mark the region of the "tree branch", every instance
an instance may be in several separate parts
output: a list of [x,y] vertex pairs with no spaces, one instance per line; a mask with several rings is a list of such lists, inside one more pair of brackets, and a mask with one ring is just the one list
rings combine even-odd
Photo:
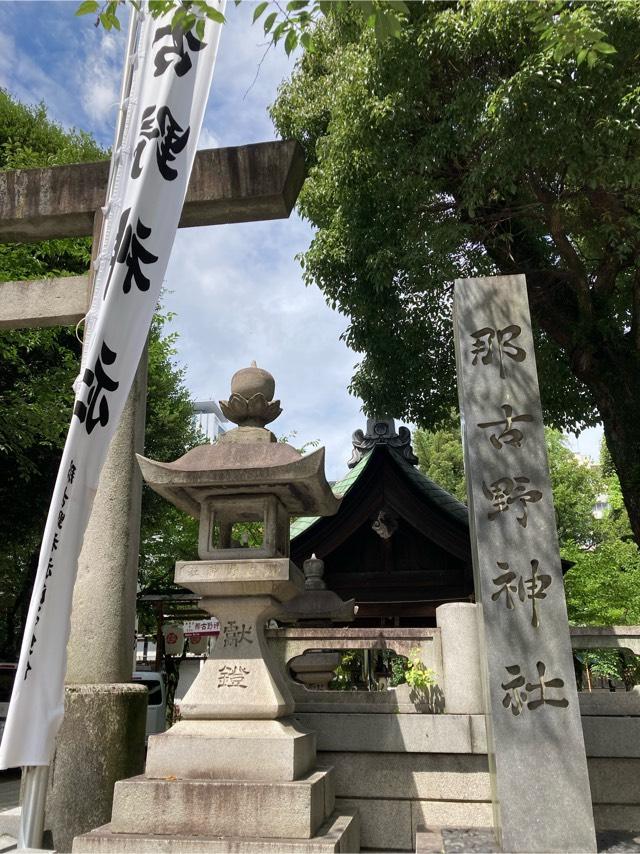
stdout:
[[603,297],[607,297],[611,295],[615,287],[617,277],[622,268],[621,264],[613,246],[609,242],[603,253],[603,258],[596,271],[593,287],[593,292],[599,296]]
[[547,221],[551,235],[558,250],[573,275],[569,279],[576,294],[581,315],[586,319],[591,320],[593,315],[588,274],[577,252],[562,227],[560,212],[555,205],[550,205],[547,210]]

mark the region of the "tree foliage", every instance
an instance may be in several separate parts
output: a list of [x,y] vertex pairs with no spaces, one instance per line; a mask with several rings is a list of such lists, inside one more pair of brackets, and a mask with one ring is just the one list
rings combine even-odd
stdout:
[[[15,657],[37,566],[39,548],[56,474],[72,411],[73,395],[72,385],[79,368],[80,344],[73,328],[56,327],[43,329],[0,330],[0,565],[0,658]],[[0,89],[0,169],[26,168],[101,159],[108,155],[85,133],[64,130],[47,118],[45,106],[26,108]],[[178,457],[197,439],[191,421],[191,407],[181,371],[173,364],[175,337],[162,331],[168,317],[156,316],[150,336],[146,442],[148,452],[162,459]],[[86,273],[90,259],[89,239],[65,239],[26,244],[0,244],[0,281],[16,281]],[[169,554],[192,557],[197,537],[191,526],[175,514],[167,503],[144,491],[141,542],[141,567],[148,575],[151,566],[168,565]]]
[[[254,4],[253,24],[262,19],[264,35],[269,38],[269,46],[275,46],[281,41],[288,56],[300,45],[309,51],[314,49],[314,33],[317,22],[323,18],[341,18],[345,13],[354,14],[381,40],[398,35],[408,15],[408,6],[404,0],[326,0],[292,0],[282,5],[276,0],[263,0]],[[171,24],[174,31],[188,32],[193,31],[200,40],[204,37],[206,19],[219,23],[225,23],[225,18],[216,5],[205,0],[149,0],[149,11],[154,18],[173,12]],[[95,25],[109,30],[122,28],[118,16],[120,7],[126,5],[125,0],[83,0],[76,9],[76,15],[95,15]],[[129,4],[139,10],[140,0],[129,0]],[[243,0],[234,0],[237,7]]]
[[391,411],[427,428],[445,421],[455,401],[454,360],[451,331],[452,281],[458,277],[520,272],[527,275],[546,421],[563,430],[579,430],[602,419],[636,536],[640,536],[640,446],[636,439],[640,404],[640,242],[640,90],[637,79],[637,46],[640,33],[639,2],[547,4],[477,0],[465,3],[411,4],[409,18],[397,38],[379,42],[354,16],[324,21],[315,32],[316,49],[304,53],[290,81],[282,86],[271,113],[281,136],[297,138],[304,147],[310,171],[299,199],[300,212],[318,229],[302,261],[305,281],[319,285],[329,302],[350,318],[345,341],[364,356],[352,381],[352,391],[362,397],[369,412]]
[[[176,459],[192,447],[203,442],[204,438],[192,420],[193,406],[189,393],[184,383],[184,370],[174,363],[177,334],[163,335],[163,325],[171,319],[171,315],[155,315],[149,349],[148,393],[147,400],[147,429],[145,439],[145,455],[153,459],[168,461]],[[166,590],[172,586],[175,560],[197,559],[198,522],[177,509],[145,485],[143,492],[139,570],[139,584],[146,590]]]
[[546,428],[545,433],[556,518],[559,541],[563,545],[573,540],[582,546],[593,546],[598,538],[597,521],[592,515],[598,493],[602,490],[600,472],[579,461],[568,446],[565,437],[557,430]]
[[[632,538],[616,475],[600,465],[594,469],[585,465],[576,458],[559,431],[547,428],[545,432],[557,526],[562,556],[574,564],[565,577],[568,613],[571,622],[580,625],[637,625],[640,621],[640,552]],[[455,412],[451,412],[446,425],[433,431],[417,430],[412,434],[412,443],[422,471],[462,501],[467,501],[459,418]],[[584,657],[584,664],[600,675],[623,678],[622,670],[629,665],[627,659],[599,653]],[[610,509],[601,520],[595,519],[592,512],[598,493],[607,493]],[[611,672],[606,671],[605,665],[611,665]]]
[[[409,4],[403,0],[292,0],[282,5],[276,0],[262,0],[253,3],[253,24],[262,19],[264,35],[269,38],[269,47],[282,43],[288,56],[300,45],[310,53],[317,49],[315,36],[318,23],[324,18],[338,20],[354,15],[363,27],[371,29],[377,41],[399,36],[410,19]],[[572,55],[579,65],[586,60],[589,66],[595,65],[602,56],[615,52],[615,47],[606,41],[606,34],[595,25],[589,11],[568,0],[533,0],[527,11],[534,30],[538,33],[541,49],[556,60]],[[155,18],[173,11],[171,25],[173,29],[185,32],[193,31],[201,40],[204,35],[206,19],[223,24],[226,20],[215,4],[202,0],[149,0],[149,12]],[[83,0],[76,9],[76,15],[95,15],[95,26],[120,30],[119,8],[126,5],[126,0]],[[128,0],[131,6],[140,11],[140,0]],[[411,0],[413,4],[434,2],[434,0]],[[242,0],[233,0],[238,7]]]
[[459,416],[455,411],[451,411],[447,422],[438,428],[429,431],[417,429],[412,436],[412,445],[418,459],[420,470],[435,482],[456,497],[459,501],[466,503],[467,497]]
[[565,586],[569,618],[572,623],[580,625],[638,625],[640,621],[640,553],[635,542],[612,540],[603,543],[594,551],[585,551],[575,547],[566,549],[565,555],[576,563],[565,575]]
[[[599,471],[581,463],[567,445],[565,437],[557,430],[546,428],[545,433],[558,535],[561,546],[570,546],[573,555],[575,543],[583,547],[590,546],[606,537],[613,540],[616,536],[609,532],[606,520],[599,524],[592,514],[596,498],[602,487]],[[466,503],[466,489],[459,417],[456,412],[451,412],[446,426],[431,431],[417,430],[412,435],[413,448],[418,458],[421,471],[460,500]]]

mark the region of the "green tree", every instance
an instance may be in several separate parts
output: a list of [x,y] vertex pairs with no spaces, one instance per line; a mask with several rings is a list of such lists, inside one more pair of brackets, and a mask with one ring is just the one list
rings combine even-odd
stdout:
[[[38,551],[62,447],[68,427],[73,398],[72,383],[78,371],[80,345],[72,328],[4,330],[0,333],[0,533],[0,657],[15,656],[29,602],[30,592],[37,565]],[[86,133],[68,132],[48,121],[44,105],[31,110],[16,102],[0,89],[0,169],[25,168],[104,158],[105,154]],[[90,259],[89,240],[53,240],[31,244],[0,244],[0,281],[33,279],[51,276],[80,274],[87,270]]]
[[[175,364],[177,333],[163,334],[163,326],[172,316],[155,315],[149,349],[149,363],[147,409],[147,428],[145,438],[145,455],[153,459],[168,461],[174,460],[205,439],[192,421],[193,404],[184,382],[184,370]],[[144,590],[165,590],[172,587],[175,561],[197,559],[198,521],[172,506],[145,484],[143,488],[139,569],[139,583]]]
[[565,548],[565,556],[574,561],[574,565],[565,575],[565,586],[569,619],[572,623],[580,625],[637,625],[640,621],[640,553],[635,542],[613,540],[604,543],[592,551],[586,551],[575,546]]
[[[598,538],[600,529],[592,514],[597,494],[601,488],[599,472],[579,462],[567,445],[565,437],[557,430],[546,428],[545,432],[558,534],[561,546],[570,546],[573,555],[576,542],[582,546],[591,546]],[[433,480],[453,494],[461,501],[466,502],[466,490],[459,418],[456,412],[451,412],[446,426],[432,431],[416,430],[412,436],[414,450],[418,458],[420,469]]]
[[608,506],[603,516],[597,523],[597,541],[629,540],[633,538],[633,535],[624,503],[620,483],[614,468],[610,453],[603,438],[600,449],[601,494],[606,497]]
[[[477,0],[464,3],[409,4],[410,17],[396,38],[378,42],[353,14],[322,22],[314,33],[314,50],[305,52],[290,82],[283,85],[271,112],[281,136],[297,138],[305,148],[309,171],[298,209],[318,230],[302,260],[305,279],[318,285],[329,302],[351,318],[345,340],[355,350],[365,354],[352,382],[352,390],[363,397],[368,411],[393,411],[425,428],[445,421],[455,401],[454,360],[451,336],[451,283],[456,277],[521,272],[527,276],[546,419],[560,429],[579,429],[602,420],[636,540],[640,538],[640,312],[640,244],[638,240],[640,173],[640,89],[637,82],[637,46],[640,35],[639,2],[546,4]],[[594,58],[581,53],[591,37]],[[550,14],[546,24],[528,12]]]
[[[253,23],[261,22],[270,48],[282,41],[287,56],[300,45],[310,52],[317,50],[316,29],[322,18],[337,19],[353,16],[380,41],[399,36],[410,19],[410,8],[404,0],[292,0],[282,5],[276,0],[262,0],[253,4]],[[592,68],[602,57],[616,51],[614,47],[604,40],[607,35],[595,25],[589,10],[568,0],[538,0],[526,10],[534,28],[538,34],[542,49],[553,58],[575,57],[578,64],[585,62]],[[171,26],[174,31],[187,32],[193,30],[200,39],[204,36],[206,19],[225,24],[225,18],[215,5],[203,0],[153,0],[149,4],[149,12],[155,18],[173,11]],[[121,28],[118,12],[126,0],[83,0],[76,9],[76,15],[95,15],[95,26],[101,26],[108,30]],[[129,0],[130,6],[140,9],[139,0]],[[412,3],[428,3],[434,0],[411,0]],[[243,0],[233,0],[237,7]]]
[[559,540],[562,545],[573,540],[583,546],[592,546],[597,538],[597,524],[592,514],[601,486],[599,471],[579,462],[567,444],[566,439],[559,431],[546,428],[545,433]]
[[467,499],[459,416],[455,411],[451,411],[447,422],[440,427],[429,431],[417,429],[412,436],[412,445],[418,459],[421,471],[465,504]]
[[[59,328],[0,331],[0,562],[0,658],[15,657],[28,606],[44,526],[61,453],[69,425],[73,399],[72,385],[79,368],[80,345],[73,328]],[[169,318],[156,315],[149,342],[149,387],[147,405],[146,448],[150,455],[169,460],[179,456],[198,439],[191,422],[191,407],[181,371],[173,364],[175,335],[166,336],[163,328]],[[99,159],[108,156],[87,134],[65,130],[48,120],[45,107],[27,108],[0,90],[0,169],[13,169]],[[21,280],[85,273],[90,262],[90,242],[83,238],[27,244],[0,244],[0,281]],[[151,567],[168,566],[169,556],[194,557],[197,539],[193,527],[157,496],[144,492],[141,540],[141,567],[144,574],[153,575]]]

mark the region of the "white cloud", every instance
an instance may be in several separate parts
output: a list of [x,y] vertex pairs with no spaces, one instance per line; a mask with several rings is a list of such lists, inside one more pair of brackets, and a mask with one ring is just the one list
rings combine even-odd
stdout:
[[266,107],[274,100],[278,85],[293,69],[295,57],[287,58],[281,45],[270,49],[268,41],[264,36],[260,21],[252,25],[251,20],[255,6],[251,3],[242,3],[238,8],[228,2],[226,12],[227,20],[221,35],[219,51],[212,89],[205,121],[207,125],[214,128],[223,145],[235,145],[275,138],[275,134]]
[[[100,31],[85,34],[82,41],[84,57],[80,64],[76,78],[83,110],[93,125],[114,127],[116,112],[119,105],[124,53],[120,38],[116,38],[113,34]],[[96,35],[98,42],[96,46]]]
[[220,147],[220,140],[210,129],[205,126],[203,126],[201,130],[198,142],[198,149],[207,149]]
[[0,35],[0,85],[23,103],[32,104],[44,102],[51,118],[65,126],[89,130],[102,144],[111,145],[119,94],[124,52],[125,32],[107,32],[91,25],[89,18],[75,18],[75,3],[47,3],[25,2],[2,2],[3,31]]

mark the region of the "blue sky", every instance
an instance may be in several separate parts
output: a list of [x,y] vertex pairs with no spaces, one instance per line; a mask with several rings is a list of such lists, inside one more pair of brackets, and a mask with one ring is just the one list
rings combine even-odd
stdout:
[[[179,230],[166,276],[165,306],[177,314],[172,326],[180,333],[178,360],[186,369],[186,382],[194,398],[227,398],[231,374],[254,359],[274,374],[284,413],[272,426],[278,435],[296,432],[296,444],[318,439],[327,449],[327,473],[333,479],[345,473],[354,429],[365,426],[359,402],[346,391],[358,357],[339,340],[348,320],[327,307],[318,289],[304,287],[295,255],[308,247],[312,230],[294,214],[289,220]],[[22,2],[0,3],[0,85],[25,103],[45,102],[51,117],[65,125],[90,131],[104,146],[111,146],[120,85],[125,35],[95,29],[89,17],[75,18],[75,2]],[[255,78],[266,47],[259,28],[251,26],[252,2],[237,7],[230,1],[199,148],[267,141],[276,136],[266,110],[282,80],[290,73],[294,63],[280,49],[268,51]]]
[[[186,382],[194,398],[227,398],[230,376],[253,359],[274,374],[284,413],[272,426],[279,435],[295,432],[297,444],[318,439],[327,449],[327,473],[332,480],[343,475],[350,452],[352,430],[366,425],[359,401],[348,394],[347,387],[359,357],[339,340],[349,321],[329,308],[316,287],[304,287],[296,255],[306,249],[313,235],[309,225],[293,214],[289,220],[185,229],[178,231],[166,277],[165,307],[177,314],[172,326],[179,332],[178,360],[186,368]],[[0,86],[25,103],[46,102],[50,117],[67,126],[89,131],[105,146],[111,146],[121,77],[125,37],[123,33],[107,33],[94,27],[89,17],[75,18],[76,0],[52,0],[41,2],[4,0],[0,5]],[[273,101],[279,83],[290,74],[294,63],[280,48],[267,51],[259,26],[250,26],[254,3],[244,1],[238,8],[230,0],[199,148],[251,143],[276,138],[266,107]],[[597,457],[598,434],[589,430],[573,443],[574,448]]]

